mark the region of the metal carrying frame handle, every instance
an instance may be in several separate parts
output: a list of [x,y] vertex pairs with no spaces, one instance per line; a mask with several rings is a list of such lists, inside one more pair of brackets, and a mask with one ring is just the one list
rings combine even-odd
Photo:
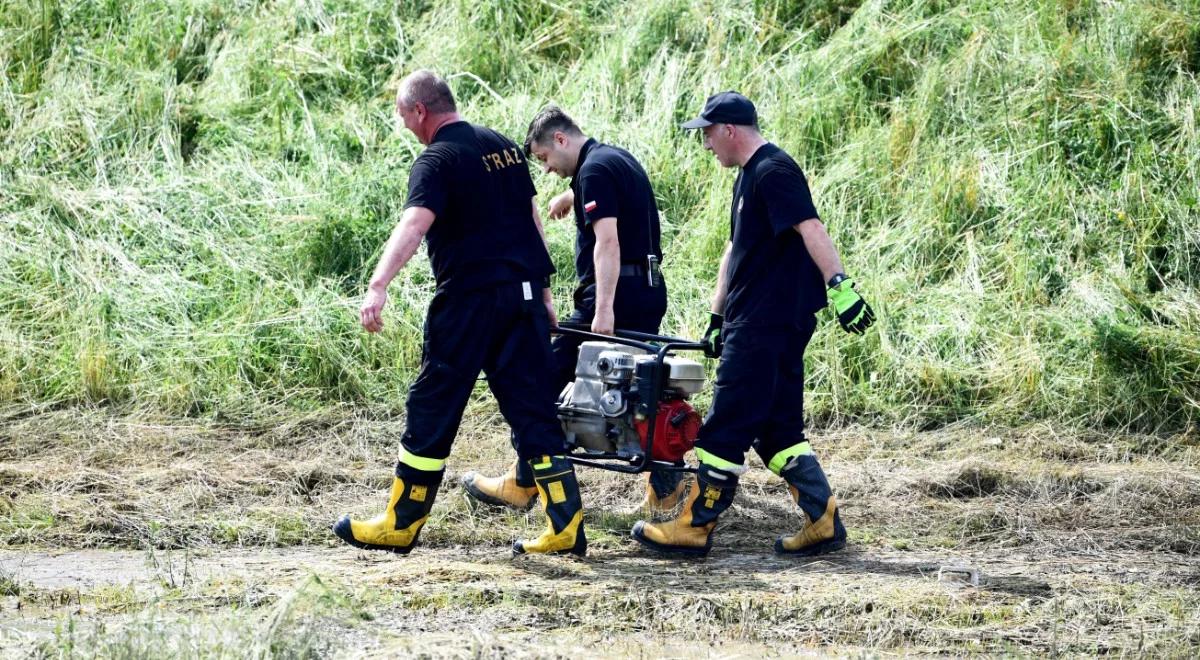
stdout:
[[[647,418],[647,433],[645,451],[641,457],[625,457],[615,453],[586,454],[567,454],[566,458],[574,464],[625,473],[634,474],[651,471],[680,472],[696,472],[696,468],[651,459],[658,409],[657,403],[663,388],[663,367],[665,359],[672,350],[703,351],[708,348],[707,344],[677,337],[617,329],[612,336],[591,332],[590,327],[579,324],[561,324],[551,329],[552,333],[588,340],[609,342],[636,347],[656,354],[653,388],[654,403]],[[613,461],[627,461],[627,465],[614,464]]]

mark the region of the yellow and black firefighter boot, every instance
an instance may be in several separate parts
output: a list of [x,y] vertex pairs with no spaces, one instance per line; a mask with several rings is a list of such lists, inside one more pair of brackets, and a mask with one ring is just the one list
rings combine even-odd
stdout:
[[344,516],[332,526],[333,532],[346,543],[358,548],[389,551],[401,554],[408,554],[416,544],[421,530],[427,519],[444,474],[444,470],[430,471],[418,470],[403,463],[398,462],[387,508],[384,512],[369,520],[361,521]]
[[672,512],[683,498],[687,488],[686,472],[664,471],[651,471],[646,474],[646,494],[639,508],[648,514]]
[[687,501],[677,518],[661,523],[650,523],[639,521],[632,530],[632,537],[646,547],[661,552],[705,556],[712,548],[712,533],[719,516],[732,504],[738,481],[738,475],[701,463]]
[[536,539],[514,542],[513,549],[514,554],[535,553],[569,553],[581,556],[586,554],[587,542],[584,527],[581,500],[573,464],[563,456],[544,456],[530,461],[533,471],[535,486],[547,518],[547,530]]
[[498,477],[486,477],[474,471],[465,473],[460,481],[468,495],[477,501],[496,506],[504,506],[523,511],[530,509],[539,492],[535,486],[531,469],[527,463],[517,459],[507,473]]
[[819,555],[842,549],[846,544],[847,533],[840,519],[837,503],[823,471],[814,455],[802,454],[794,457],[778,472],[786,481],[792,496],[805,516],[806,524],[796,535],[780,536],[775,543],[776,553],[803,556]]

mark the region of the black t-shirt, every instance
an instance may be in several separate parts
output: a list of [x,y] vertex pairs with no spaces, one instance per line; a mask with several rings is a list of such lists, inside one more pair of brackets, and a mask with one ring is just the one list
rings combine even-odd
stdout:
[[424,207],[435,213],[435,219],[426,235],[429,257],[439,290],[462,291],[509,282],[541,280],[555,271],[532,216],[532,199],[536,192],[527,166],[520,149],[510,140],[493,130],[462,121],[442,126],[412,166],[408,182],[408,196],[405,207]]
[[759,148],[743,168],[735,183],[731,208],[731,234],[732,246],[728,268],[728,289],[724,311],[727,325],[789,326],[799,324],[804,316],[823,308],[827,303],[824,279],[794,225],[804,220],[818,218],[805,177],[799,167],[788,154],[769,142]]
[[587,284],[595,281],[593,257],[596,239],[592,222],[609,217],[616,217],[621,264],[647,265],[647,255],[654,254],[661,262],[660,229],[657,206],[647,174],[635,158],[626,150],[588,139],[581,149],[575,175],[570,183],[574,195],[574,210],[577,229],[575,262],[578,281]]

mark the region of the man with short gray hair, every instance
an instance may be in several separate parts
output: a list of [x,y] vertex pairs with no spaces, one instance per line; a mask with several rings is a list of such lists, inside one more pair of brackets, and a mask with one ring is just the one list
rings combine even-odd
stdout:
[[342,517],[333,527],[334,534],[354,547],[408,553],[415,545],[431,509],[467,402],[481,369],[505,419],[512,427],[519,459],[528,465],[548,519],[547,530],[537,539],[515,542],[514,552],[585,554],[587,545],[582,520],[582,507],[573,465],[565,458],[565,438],[556,413],[548,331],[555,322],[547,277],[554,272],[535,205],[535,191],[525,159],[516,144],[497,132],[462,120],[447,82],[428,71],[417,71],[402,81],[397,97],[396,115],[425,148],[411,168],[405,211],[383,250],[360,310],[361,323],[368,332],[380,332],[388,284],[415,253],[424,237],[437,288],[425,321],[422,366],[408,393],[407,421],[389,501],[383,513],[367,521]]
[[457,112],[457,108],[453,95],[446,81],[427,70],[420,70],[403,79],[397,95],[398,107],[414,108],[418,103],[423,105],[429,113],[440,114]]

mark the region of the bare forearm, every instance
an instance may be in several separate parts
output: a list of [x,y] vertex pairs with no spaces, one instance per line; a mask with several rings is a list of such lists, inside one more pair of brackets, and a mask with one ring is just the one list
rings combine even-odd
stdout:
[[569,189],[554,197],[551,201],[549,209],[549,217],[553,219],[559,219],[564,217],[571,212],[574,201],[574,195],[573,190]]
[[844,272],[839,255],[823,224],[819,220],[812,219],[801,222],[794,227],[801,236],[807,250],[820,271],[824,280],[829,281],[834,275]]
[[618,241],[614,238],[606,240],[598,240],[594,248],[593,257],[596,274],[596,307],[599,309],[612,310],[620,268],[620,249]]
[[399,271],[410,260],[417,250],[433,219],[432,213],[425,209],[411,207],[406,209],[400,221],[393,230],[384,248],[380,260],[373,273],[369,286],[374,289],[385,289]]
[[711,311],[718,314],[723,314],[723,310],[728,290],[728,264],[732,246],[731,242],[727,244],[719,266],[716,288],[712,301]]
[[535,225],[548,254],[550,253],[547,239],[538,209],[536,203],[536,198],[533,198],[532,205],[532,214]]

